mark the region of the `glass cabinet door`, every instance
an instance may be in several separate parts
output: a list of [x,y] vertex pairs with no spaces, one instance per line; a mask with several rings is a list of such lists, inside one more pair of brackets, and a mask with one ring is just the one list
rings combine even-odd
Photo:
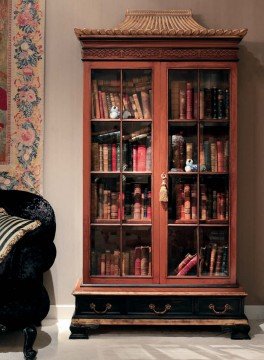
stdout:
[[91,186],[90,227],[90,264],[89,274],[95,282],[107,282],[114,278],[118,281],[142,281],[152,281],[152,253],[153,245],[152,222],[152,185],[153,181],[152,166],[153,160],[152,150],[153,122],[152,115],[153,111],[152,98],[152,69],[93,69],[91,73],[91,92],[92,92],[90,129],[91,133],[91,169],[90,182]]
[[230,86],[230,71],[226,69],[179,69],[167,68],[168,82],[167,141],[168,145],[167,176],[169,198],[167,212],[167,244],[166,279],[160,280],[169,283],[179,283],[183,278],[198,283],[200,278],[209,279],[213,277],[222,278],[227,278],[230,272],[229,267],[230,250],[229,229],[230,210],[229,179]]

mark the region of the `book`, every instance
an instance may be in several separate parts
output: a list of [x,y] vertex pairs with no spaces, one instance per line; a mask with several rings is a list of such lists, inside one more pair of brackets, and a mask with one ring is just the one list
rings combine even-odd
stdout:
[[147,276],[149,271],[149,247],[147,246],[142,246],[141,249],[141,276]]
[[211,161],[211,171],[213,172],[217,172],[217,146],[215,142],[211,142],[210,145]]
[[103,109],[103,113],[104,113],[103,117],[105,118],[109,118],[108,108],[107,104],[106,93],[102,91],[101,90],[101,94]]
[[133,96],[134,101],[138,115],[139,120],[140,119],[143,119],[144,118],[143,115],[142,109],[140,104],[139,99],[137,94],[133,94],[132,96]]
[[113,171],[117,171],[117,144],[111,144],[111,156],[112,154],[111,169]]
[[205,140],[207,141],[204,141],[204,151],[205,165],[206,171],[211,171],[211,149],[209,141]]
[[189,120],[193,119],[193,105],[194,97],[192,85],[191,83],[187,82],[186,87],[186,119]]
[[197,218],[197,186],[196,184],[192,184],[191,187],[191,218],[192,220],[196,220]]
[[95,80],[92,80],[92,89],[94,96],[94,100],[93,104],[95,108],[94,113],[95,113],[95,117],[99,119],[101,117],[100,113],[99,96],[98,91],[98,87],[97,80],[93,79]]
[[193,143],[186,143],[186,159],[193,159]]
[[217,250],[216,259],[215,275],[217,276],[221,275],[221,270],[222,260],[223,248],[222,246],[218,246]]
[[[146,150],[146,145],[140,144],[137,147],[137,171],[146,171],[146,154],[147,148]],[[133,158],[134,160],[134,155]]]
[[177,267],[174,272],[176,273],[174,274],[178,274],[178,272],[182,270],[193,257],[193,255],[192,255],[188,253],[188,255],[187,253],[184,259],[183,259]]
[[135,249],[131,249],[129,252],[129,274],[131,275],[135,275]]
[[217,118],[219,119],[223,119],[225,117],[224,108],[224,93],[222,89],[218,89],[217,92]]
[[104,252],[102,255],[101,253],[100,260],[100,275],[106,275],[106,255]]
[[213,243],[215,244],[212,244],[211,254],[210,259],[210,265],[209,272],[210,276],[212,276],[214,272],[215,268],[216,259],[217,245],[217,244]]
[[149,135],[147,136],[146,145],[147,149],[146,150],[146,171],[151,171],[152,167],[152,156],[151,139],[151,135]]
[[224,145],[223,141],[217,140],[216,144],[217,148],[217,170],[218,172],[222,172],[225,171],[224,160]]
[[208,119],[212,118],[212,108],[211,93],[211,89],[205,88],[204,89],[204,116],[207,120]]
[[100,169],[100,161],[99,163],[100,158],[98,157],[99,151],[99,143],[95,142],[92,142],[91,148],[92,152],[92,170],[95,171],[99,171]]
[[151,113],[150,102],[149,93],[146,91],[141,91],[142,106],[143,114],[144,119],[151,119]]
[[229,89],[225,89],[224,94],[224,115],[225,119],[229,119],[229,110],[230,112],[229,105]]
[[139,145],[135,144],[133,146],[132,161],[133,159],[133,171],[138,171],[138,146]]
[[187,275],[190,270],[197,265],[198,257],[196,253],[189,262],[178,272],[177,276],[183,276]]
[[190,220],[191,218],[191,191],[190,186],[189,184],[185,184],[184,187],[184,219],[186,220]]
[[183,134],[176,134],[172,135],[172,160],[173,166],[176,171],[182,171],[184,170],[185,162],[185,141],[183,136],[181,135]]
[[186,90],[180,90],[179,95],[180,93],[180,101],[179,99],[180,105],[180,119],[186,119]]
[[203,120],[205,115],[204,112],[205,114],[205,110],[204,101],[205,101],[204,96],[204,91],[202,90],[200,90],[199,103],[199,114],[200,120]]
[[218,89],[215,87],[214,86],[211,90],[211,103],[212,117],[213,119],[217,119],[218,117],[218,100],[217,95]]
[[206,188],[205,184],[201,184],[200,187],[201,197],[200,212],[201,220],[206,220],[207,218],[207,199]]
[[141,247],[136,247],[135,250],[135,273],[133,273],[137,276],[140,276],[141,274]]
[[127,250],[127,252],[123,252],[122,255],[122,276],[126,276],[130,274],[130,254]]

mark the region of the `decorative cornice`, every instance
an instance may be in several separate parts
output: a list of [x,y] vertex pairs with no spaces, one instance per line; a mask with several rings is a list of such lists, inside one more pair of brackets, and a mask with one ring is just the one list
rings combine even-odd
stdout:
[[148,60],[155,59],[159,60],[164,59],[187,60],[233,60],[237,60],[237,49],[213,48],[162,48],[157,47],[149,48],[135,48],[120,47],[116,48],[89,48],[83,49],[83,59],[86,60],[117,59],[125,59],[129,60],[136,59]]
[[142,10],[135,10],[131,11],[126,11],[125,18],[117,27],[110,29],[91,29],[87,28],[81,29],[75,29],[76,36],[80,39],[99,37],[101,38],[117,37],[136,38],[134,37],[169,38],[236,38],[241,39],[247,34],[247,29],[208,29],[196,22],[192,16],[191,10],[166,10],[162,11]]

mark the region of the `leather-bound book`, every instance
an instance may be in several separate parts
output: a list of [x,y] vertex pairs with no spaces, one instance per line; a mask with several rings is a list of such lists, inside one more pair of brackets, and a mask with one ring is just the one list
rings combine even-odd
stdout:
[[205,184],[201,184],[200,186],[201,198],[200,211],[201,215],[201,220],[206,220],[207,218],[207,201],[206,186]]
[[193,119],[193,107],[194,99],[193,88],[191,83],[187,82],[186,87],[186,119],[189,120]]
[[105,259],[106,267],[105,274],[107,275],[111,275],[111,254],[110,250],[106,250],[105,253]]
[[227,246],[223,246],[222,262],[221,267],[221,275],[226,276],[224,275],[228,275],[228,248]]
[[185,184],[184,187],[184,209],[185,217],[184,215],[185,220],[190,220],[191,218],[191,189],[190,184]]
[[100,168],[98,167],[100,166],[99,161],[98,152],[99,154],[99,143],[95,142],[93,142],[92,145],[92,170],[95,171],[99,171]]
[[141,196],[142,192],[141,189],[141,185],[139,184],[135,184],[134,187],[134,210],[133,217],[136,221],[137,220],[141,219]]
[[184,90],[180,90],[179,95],[180,93],[180,119],[186,119],[186,91]]
[[129,252],[129,274],[131,275],[135,275],[135,249],[131,249]]
[[111,144],[111,151],[112,159],[111,163],[112,167],[112,171],[117,171],[117,145],[115,144]]
[[193,255],[192,255],[188,253],[188,255],[187,253],[184,259],[183,259],[175,270],[175,274],[179,274],[177,273],[182,270],[193,257]]
[[204,113],[205,109],[204,102],[205,101],[204,96],[204,91],[202,90],[200,90],[199,103],[199,116],[201,120],[203,120],[205,115]]
[[103,144],[103,171],[108,171],[108,144]]
[[213,119],[217,119],[218,117],[218,102],[217,91],[218,91],[216,87],[214,87],[211,89],[211,93],[212,109],[212,117]]
[[140,276],[141,274],[141,247],[136,247],[135,250],[135,274],[136,276]]
[[133,111],[134,117],[135,119],[139,119],[139,115],[137,109],[133,96],[129,96],[130,103]]
[[223,141],[219,140],[216,142],[217,148],[217,171],[219,172],[223,172],[225,171],[224,160],[224,145]]
[[92,251],[91,254],[91,275],[96,275],[98,274],[97,269],[98,264],[97,253],[94,251]]
[[210,261],[210,275],[211,277],[214,273],[214,272],[216,261],[217,244],[214,243],[213,245],[212,243],[212,247]]
[[100,118],[105,118],[104,113],[104,107],[103,102],[102,93],[99,89],[98,94],[99,100],[100,114]]
[[149,267],[149,247],[147,246],[142,246],[141,249],[141,276],[146,276],[148,275]]
[[130,274],[129,269],[130,261],[129,256],[129,252],[123,252],[122,257],[122,276],[126,276]]
[[212,104],[211,93],[211,89],[205,88],[204,89],[204,114],[206,119],[208,119],[212,118]]
[[192,220],[196,220],[197,218],[197,186],[196,184],[192,184],[191,187],[191,218]]
[[189,262],[178,272],[177,276],[183,276],[187,275],[190,270],[197,265],[198,257],[196,253]]
[[223,119],[225,117],[224,110],[224,93],[222,89],[218,89],[217,92],[217,100],[218,112],[217,110],[218,115],[218,119]]
[[220,276],[221,274],[222,257],[223,253],[223,247],[221,246],[220,245],[217,249],[216,261],[215,274],[216,276]]
[[118,250],[114,250],[114,275],[116,276],[120,276],[120,251]]
[[183,219],[184,219],[184,201],[183,188],[183,184],[177,184],[175,185],[176,201],[176,220]]
[[224,171],[228,171],[229,165],[229,141],[227,140],[225,140],[224,145]]
[[210,144],[208,140],[207,140],[205,141],[204,142],[204,151],[205,163],[206,171],[211,171],[211,149]]
[[213,142],[210,144],[211,158],[211,171],[213,172],[217,172],[217,147],[215,142]]
[[184,170],[185,162],[185,141],[183,136],[181,135],[183,134],[174,134],[176,135],[172,135],[172,151],[173,165],[176,171],[182,171]]
[[128,163],[128,145],[130,145],[126,142],[124,142],[123,145],[123,163],[122,167],[123,171],[128,171],[129,168]]
[[138,115],[139,120],[140,119],[143,119],[143,114],[139,100],[139,99],[137,94],[133,94],[134,103],[135,103]]
[[94,96],[94,101],[95,99],[94,104],[95,108],[94,110],[95,116],[98,120],[100,117],[100,107],[99,102],[98,87],[97,80],[92,80],[92,85]]
[[103,171],[103,165],[104,167],[103,162],[103,144],[99,144],[99,171]]
[[103,184],[99,184],[98,195],[98,217],[99,219],[103,219],[104,217],[104,186]]
[[151,276],[152,272],[152,250],[150,246],[149,248],[149,257],[148,272],[148,276]]
[[224,96],[224,104],[225,119],[229,119],[230,106],[229,99],[229,89],[225,89]]
[[106,92],[106,99],[108,114],[108,118],[110,113],[112,106],[112,104],[110,96],[110,92]]
[[117,171],[120,171],[121,161],[120,146],[120,144],[117,144],[116,147],[116,159]]
[[171,83],[171,116],[170,114],[171,119],[178,119],[179,117],[179,82],[175,81],[177,80],[172,80]]
[[226,190],[225,195],[225,219],[228,220],[229,218],[229,194],[228,190]]
[[134,144],[133,147],[133,153],[132,157],[133,161],[133,171],[138,171],[138,145]]
[[112,171],[112,144],[108,144],[108,171]]
[[186,159],[193,159],[193,143],[186,143]]
[[118,193],[116,192],[111,192],[111,219],[118,219]]
[[151,171],[152,169],[152,156],[151,139],[151,135],[149,135],[147,136],[146,145],[147,146],[146,153],[146,171]]
[[142,103],[143,113],[144,119],[151,119],[151,111],[150,104],[149,93],[146,91],[141,91],[141,95]]
[[101,253],[100,262],[100,274],[102,275],[106,275],[106,255],[104,252],[102,255]]
[[108,219],[108,190],[104,189],[103,192],[103,219]]
[[110,275],[113,276],[115,275],[115,258],[114,253],[111,253],[111,268]]
[[[146,151],[147,153],[146,145],[142,144],[139,144],[137,147],[137,171],[146,171]],[[134,160],[134,157],[133,158]]]
[[105,92],[101,92],[102,102],[103,104],[104,118],[107,118],[105,119],[109,118],[108,108],[107,103],[106,94]]

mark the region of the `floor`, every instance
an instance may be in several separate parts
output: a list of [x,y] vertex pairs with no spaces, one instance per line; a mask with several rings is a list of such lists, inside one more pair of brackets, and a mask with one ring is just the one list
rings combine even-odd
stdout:
[[[105,360],[169,360],[173,359],[184,360],[264,360],[264,321],[250,321],[252,341],[238,341],[230,340],[228,329],[214,328],[191,328],[173,328],[169,329],[161,328],[131,328],[127,329],[121,328],[105,328],[91,336],[89,340],[68,340],[69,332],[69,320],[62,320],[56,323],[53,319],[44,322],[43,327],[38,329],[38,336],[34,348],[38,350],[38,360],[62,359],[63,360]],[[0,360],[14,360],[23,359],[22,349],[23,343],[23,337],[19,331],[14,333],[4,334],[0,336]]]

